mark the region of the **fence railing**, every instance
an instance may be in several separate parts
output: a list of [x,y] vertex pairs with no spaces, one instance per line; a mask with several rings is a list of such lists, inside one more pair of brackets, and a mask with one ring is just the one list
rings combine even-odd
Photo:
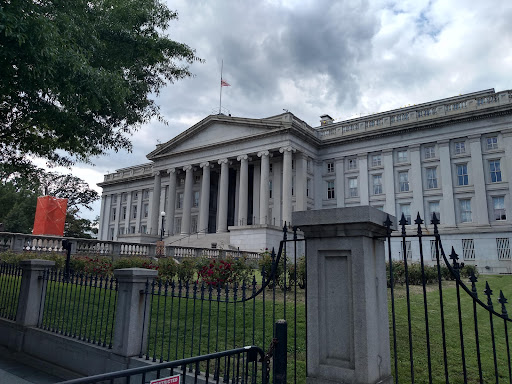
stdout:
[[[424,222],[418,214],[415,223],[417,228],[414,234],[406,232],[407,219],[402,215],[400,222],[401,232],[398,236],[402,239],[402,261],[392,257],[391,246],[391,222],[388,218],[385,224],[388,229],[387,245],[389,258],[388,263],[388,283],[391,306],[390,324],[392,331],[393,373],[395,383],[434,382],[512,382],[512,376],[509,331],[510,320],[505,306],[507,300],[500,289],[498,301],[499,309],[495,309],[491,296],[493,292],[488,281],[484,285],[479,282],[475,273],[476,269],[458,262],[459,258],[453,247],[449,256],[445,254],[438,229],[439,220],[434,214],[431,222],[434,226],[433,237],[435,244],[435,265],[433,269],[426,265],[422,241],[424,236],[421,226]],[[406,239],[416,239],[419,245],[420,261],[419,266],[410,262],[407,258]],[[483,291],[485,300],[478,299],[478,291]],[[503,287],[507,284],[497,279],[493,280]],[[431,255],[430,248],[426,253],[430,259]]]
[[112,349],[112,342],[117,296],[117,282],[114,277],[104,277],[100,275],[77,273],[72,273],[68,276],[62,271],[47,269],[43,276],[45,283],[41,293],[46,296],[41,300],[43,304],[39,310],[39,328]]
[[[269,380],[267,373],[268,361],[265,357],[262,349],[254,345],[215,353],[148,366],[103,374],[67,381],[61,384],[88,384],[112,382],[116,379],[126,379],[126,382],[144,384],[154,379],[165,378],[170,375],[179,377],[181,381],[169,381],[169,383],[184,383],[189,382],[220,383],[220,376],[224,377],[222,383],[257,383],[266,384]],[[186,373],[194,371],[193,376]]]
[[0,262],[0,317],[6,318],[15,321],[20,289],[21,285],[22,271],[21,267]]

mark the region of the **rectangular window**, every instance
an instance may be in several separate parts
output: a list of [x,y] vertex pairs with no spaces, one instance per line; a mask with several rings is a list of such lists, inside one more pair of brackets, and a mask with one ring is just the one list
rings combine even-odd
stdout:
[[493,203],[494,219],[497,221],[502,221],[506,220],[506,213],[504,201],[504,196],[499,196],[497,197],[493,197],[492,199]]
[[409,191],[409,184],[408,175],[408,171],[404,171],[406,172],[399,172],[399,188],[400,192],[405,192]]
[[126,218],[127,212],[127,208],[125,205],[122,209],[122,219],[125,220]]
[[462,154],[466,153],[465,144],[465,142],[463,141],[458,141],[460,142],[455,142],[455,154]]
[[131,234],[135,234],[135,226],[130,226],[130,232]]
[[194,184],[199,184],[201,180],[201,176],[199,175],[195,175],[194,178]]
[[113,242],[115,230],[114,228],[110,228],[110,238]]
[[193,196],[193,207],[199,207],[200,194],[199,191],[194,191]]
[[311,196],[310,192],[311,184],[311,180],[312,179],[308,178],[306,184],[306,196],[309,197]]
[[177,204],[176,208],[179,209],[183,208],[183,205],[184,193],[178,193],[178,197],[176,202]]
[[273,196],[273,185],[272,180],[269,180],[269,198],[272,198]]
[[122,201],[125,202],[127,201],[127,193],[123,193],[122,196]]
[[327,162],[327,173],[334,173],[335,169],[334,166],[334,162]]
[[180,178],[179,180],[179,184],[180,186],[184,186],[185,182],[185,178]]
[[436,240],[430,240],[431,259],[431,260],[436,261],[437,259],[436,248],[435,244]]
[[403,214],[407,222],[407,225],[410,225],[411,223],[410,204],[400,204],[400,217]]
[[497,248],[498,258],[500,260],[510,260],[511,258],[510,247],[509,238],[497,238],[496,240],[497,244]]
[[132,219],[136,219],[137,217],[137,206],[135,205],[133,206],[132,207]]
[[498,137],[496,136],[492,136],[494,137],[488,137],[486,140],[487,144],[487,148],[488,150],[497,149],[498,147]]
[[440,206],[439,201],[434,201],[436,202],[429,202],[429,206],[430,220],[432,220],[434,212],[435,214],[437,219],[440,221]]
[[138,192],[136,191],[134,192],[133,193],[133,200],[136,200],[134,201],[138,200]]
[[349,178],[349,196],[352,197],[357,197],[358,195],[358,179],[356,178]]
[[198,231],[197,224],[198,226],[198,221],[197,216],[192,216],[191,219],[191,226],[190,230],[192,234],[197,233]]
[[460,200],[459,201],[460,205],[461,217],[461,222],[472,222],[471,199],[462,199]]
[[307,162],[307,170],[308,172],[311,171],[311,159],[308,159]]
[[147,226],[145,225],[141,225],[141,232],[142,234],[146,234],[147,232]]
[[378,175],[373,175],[373,194],[376,195],[381,194],[383,193],[382,188],[382,175],[380,174]]
[[424,148],[424,155],[425,159],[432,159],[436,157],[435,150],[435,146],[428,146]]
[[474,243],[473,239],[462,239],[463,259],[466,260],[474,260],[475,258]]
[[143,193],[143,199],[145,200],[149,199],[149,190],[144,190]]
[[295,176],[292,176],[292,196],[296,195],[295,194]]
[[118,234],[121,235],[125,234],[125,228],[123,227],[119,227]]
[[462,186],[469,185],[468,178],[467,164],[459,164],[456,166],[457,174],[457,185]]
[[179,234],[181,233],[181,227],[182,219],[180,218],[176,218],[175,221],[175,228],[174,233]]
[[269,173],[273,173],[273,163],[270,163],[269,166]]
[[402,150],[397,152],[397,162],[400,163],[407,162],[408,160],[408,152],[406,150]]
[[491,182],[495,183],[496,182],[501,182],[502,180],[500,162],[500,160],[490,160],[489,163],[490,172]]
[[112,204],[116,204],[117,202],[117,195],[112,195]]
[[428,168],[426,169],[427,181],[427,189],[431,189],[438,188],[437,171],[437,169],[435,168]]
[[334,180],[330,180],[332,181],[327,181],[327,199],[334,199],[335,197],[335,193]]
[[116,219],[116,208],[112,208],[112,219],[110,220],[115,221]]
[[[412,257],[412,246],[411,241],[405,241],[405,255],[407,259],[411,259]],[[401,251],[399,252],[404,252],[404,243],[402,239],[401,244]]]
[[147,218],[149,213],[149,204],[144,204],[143,209],[144,218]]
[[351,170],[353,169],[357,169],[357,160],[355,159],[349,159],[348,162],[348,169]]
[[380,166],[382,165],[382,161],[380,153],[379,155],[373,155],[372,158],[372,165],[373,167]]

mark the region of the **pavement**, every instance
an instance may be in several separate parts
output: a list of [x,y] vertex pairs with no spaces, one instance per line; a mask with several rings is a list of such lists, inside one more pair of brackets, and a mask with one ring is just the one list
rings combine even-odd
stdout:
[[60,382],[65,380],[47,373],[32,367],[10,358],[0,353],[0,384],[51,384]]

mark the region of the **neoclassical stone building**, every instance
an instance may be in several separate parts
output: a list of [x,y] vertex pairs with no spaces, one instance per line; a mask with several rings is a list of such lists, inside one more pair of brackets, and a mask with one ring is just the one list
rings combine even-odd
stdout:
[[[277,245],[283,223],[291,223],[292,211],[363,205],[370,205],[396,216],[404,215],[413,220],[417,212],[428,219],[434,211],[439,215],[445,247],[453,245],[464,261],[476,263],[483,271],[512,272],[510,265],[512,162],[512,91],[496,92],[490,89],[335,123],[329,115],[322,115],[320,126],[313,128],[289,112],[259,120],[219,115],[209,116],[148,154],[149,163],[121,169],[104,177],[100,222],[99,239],[155,242],[162,234],[167,243],[209,246],[212,242],[245,250],[258,250]],[[408,256],[416,258],[415,245],[407,243]],[[395,255],[402,250],[397,239]],[[425,219],[427,235],[432,228]]]

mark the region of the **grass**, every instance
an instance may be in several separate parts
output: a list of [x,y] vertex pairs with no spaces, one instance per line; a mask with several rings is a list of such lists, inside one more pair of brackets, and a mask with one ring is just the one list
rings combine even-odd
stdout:
[[[153,296],[148,347],[142,352],[152,360],[173,360],[250,344],[268,348],[272,337],[274,320],[284,317],[284,292],[276,289],[275,306],[272,290],[265,290],[265,303],[261,295],[244,303],[226,302],[222,292],[218,300],[216,289],[212,294],[212,301],[200,300],[200,293],[189,289],[189,298],[170,298],[170,287],[166,298],[162,287],[161,296]],[[110,291],[98,286],[76,286],[64,283],[48,282],[42,327],[70,336],[77,335],[80,339],[108,346],[111,335],[115,295],[104,295]],[[483,382],[496,381],[492,343],[494,337],[499,381],[509,381],[507,350],[504,320],[495,317],[493,323],[494,333],[491,330],[488,311],[476,306]],[[304,383],[306,372],[306,331],[304,290],[298,290],[296,305],[293,291],[287,292],[286,316],[288,321],[288,381],[293,382],[295,356],[297,364],[297,382]],[[464,383],[456,287],[455,282],[443,282],[444,320],[446,336],[448,377],[451,383]],[[413,371],[415,383],[429,382],[426,326],[422,288],[418,286],[411,286],[410,290],[412,339]],[[445,382],[443,356],[439,290],[435,284],[427,287],[427,308],[431,354],[432,382],[437,383]],[[393,374],[398,377],[400,383],[412,382],[409,345],[406,292],[405,287],[397,286],[395,290],[395,308],[397,328],[397,356],[398,370],[394,371],[394,361],[392,356]],[[473,307],[472,300],[466,293],[461,291],[461,311],[467,378],[468,383],[480,382],[477,357]],[[481,276],[477,286],[480,300],[487,302],[483,292],[487,280],[493,290],[493,304],[496,311],[501,313],[501,306],[497,301],[500,289],[506,294],[512,294],[512,276]],[[18,280],[0,276],[0,300],[9,285]],[[391,334],[391,305],[389,306]],[[242,293],[239,289],[237,295],[240,300]],[[187,296],[184,287],[181,296]],[[391,335],[391,353],[393,348]]]

